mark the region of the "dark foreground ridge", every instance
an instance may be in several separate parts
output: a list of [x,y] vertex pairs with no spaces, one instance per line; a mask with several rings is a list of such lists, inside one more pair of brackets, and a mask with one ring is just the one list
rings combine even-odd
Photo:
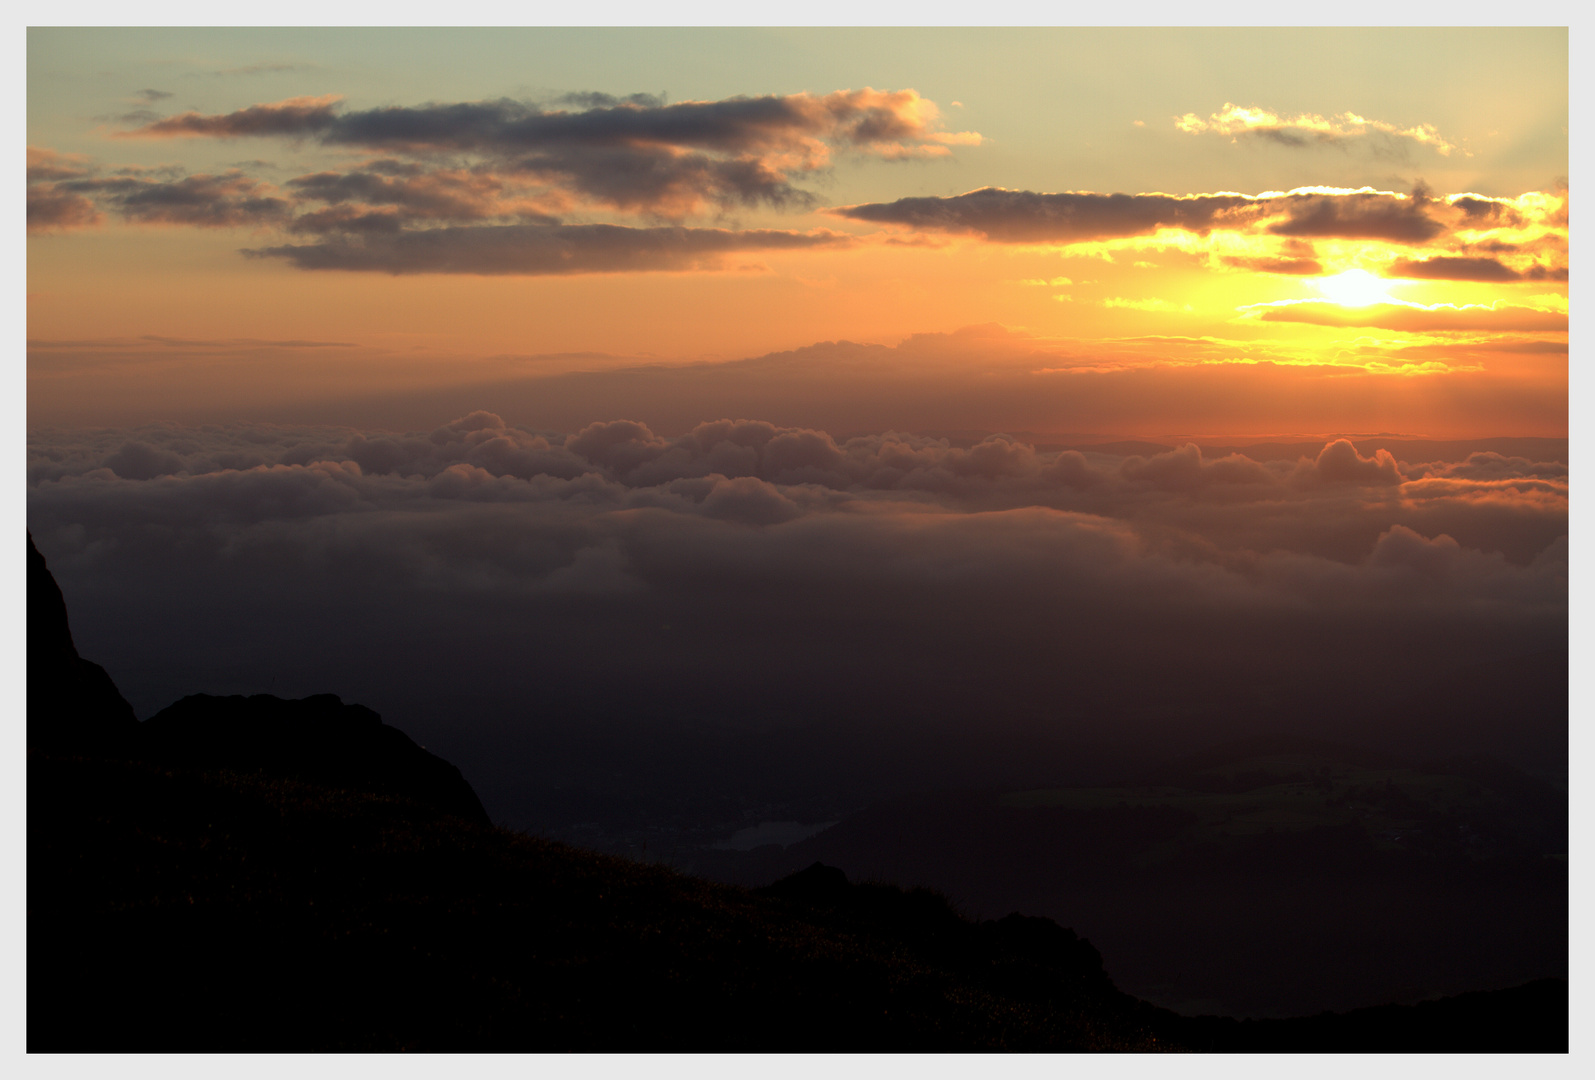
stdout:
[[1290,1020],[1185,1019],[1117,991],[1093,946],[1047,918],[968,919],[933,891],[850,881],[842,871],[819,864],[753,891],[492,828],[460,773],[363,709],[326,696],[305,699],[188,697],[140,726],[103,671],[76,657],[56,589],[30,544],[28,1043],[29,1051],[623,1051],[1289,1050],[1566,1051],[1567,985],[1558,979],[1422,1004]]

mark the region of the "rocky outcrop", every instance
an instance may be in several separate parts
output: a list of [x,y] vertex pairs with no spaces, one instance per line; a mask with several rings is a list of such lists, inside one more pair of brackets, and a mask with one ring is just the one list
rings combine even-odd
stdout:
[[270,695],[220,697],[202,694],[182,698],[141,725],[140,746],[144,756],[175,765],[267,774],[314,784],[406,798],[474,822],[489,823],[478,797],[455,766],[419,746],[398,729],[383,724],[378,714],[362,705],[343,703],[337,695],[323,694],[290,701]]
[[64,752],[93,753],[122,748],[138,731],[134,712],[103,668],[80,657],[73,641],[62,594],[45,561],[28,534],[27,605],[27,746]]
[[28,542],[28,747],[54,754],[140,759],[167,767],[231,770],[401,798],[480,824],[490,824],[478,797],[455,766],[423,749],[368,708],[325,694],[290,701],[267,695],[219,697],[201,694],[186,697],[141,724],[104,669],[80,657],[72,640],[63,595],[29,533]]

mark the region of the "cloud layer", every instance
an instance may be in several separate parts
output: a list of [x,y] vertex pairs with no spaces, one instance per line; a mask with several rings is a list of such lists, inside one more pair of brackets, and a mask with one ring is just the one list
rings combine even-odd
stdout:
[[[148,506],[207,506],[222,519],[258,521],[362,507],[394,509],[424,501],[522,504],[575,502],[597,515],[645,508],[750,525],[771,525],[818,515],[979,514],[1046,509],[1146,543],[1172,529],[1254,567],[1284,552],[1358,562],[1393,527],[1445,532],[1474,547],[1529,561],[1566,528],[1567,466],[1481,451],[1457,462],[1400,462],[1385,449],[1365,455],[1345,438],[1326,443],[1315,455],[1264,461],[1234,453],[1209,459],[1195,444],[1148,456],[1041,450],[1008,436],[991,436],[971,445],[891,432],[836,441],[827,432],[747,420],[706,422],[677,437],[660,436],[638,421],[600,421],[566,436],[515,429],[493,413],[474,412],[430,433],[403,436],[318,429],[235,428],[215,430],[157,428],[125,433],[36,435],[30,453],[30,491],[39,506],[58,500],[156,500]],[[1502,513],[1517,522],[1516,531],[1499,526]]]
[[[338,693],[371,706],[505,797],[528,800],[527,781],[582,786],[571,770],[598,768],[611,788],[617,740],[649,739],[668,749],[666,775],[696,776],[700,796],[783,776],[806,792],[856,790],[865,777],[901,773],[904,783],[971,784],[957,763],[973,749],[990,756],[1017,738],[1133,746],[1136,752],[1264,730],[1397,743],[1420,732],[1427,753],[1469,749],[1553,758],[1566,733],[1555,717],[1429,715],[1389,716],[1390,703],[1471,663],[1567,647],[1567,466],[1485,451],[1417,464],[1335,440],[1308,454],[1269,460],[1183,448],[1139,455],[1045,450],[1002,436],[967,444],[892,432],[839,440],[822,431],[727,418],[667,438],[634,421],[606,420],[565,434],[525,431],[478,411],[435,430],[408,434],[246,426],[37,433],[30,440],[29,527],[68,596],[80,649],[106,666],[145,716],[186,692]],[[769,755],[791,743],[805,755],[782,764]]]

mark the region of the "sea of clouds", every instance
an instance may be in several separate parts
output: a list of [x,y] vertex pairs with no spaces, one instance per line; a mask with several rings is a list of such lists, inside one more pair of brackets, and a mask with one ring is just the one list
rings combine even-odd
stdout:
[[28,526],[66,593],[81,652],[108,667],[143,716],[187,692],[342,692],[466,759],[506,763],[516,731],[608,716],[715,717],[722,724],[827,724],[839,730],[994,730],[1015,722],[1139,738],[1261,719],[1378,730],[1381,705],[1461,670],[1567,647],[1567,465],[1478,451],[1461,460],[1408,462],[1337,439],[1294,461],[1206,456],[1195,444],[1145,456],[1042,449],[1000,434],[966,446],[896,431],[838,441],[822,431],[722,419],[667,438],[623,419],[564,434],[521,430],[476,411],[431,432],[406,434],[246,425],[30,434]]

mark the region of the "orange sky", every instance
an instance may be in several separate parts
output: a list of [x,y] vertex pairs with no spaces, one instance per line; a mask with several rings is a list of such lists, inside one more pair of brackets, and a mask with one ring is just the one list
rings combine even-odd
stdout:
[[[733,405],[789,423],[1231,435],[1372,430],[1434,435],[1566,435],[1568,234],[1565,31],[1495,30],[1500,63],[1478,70],[1483,31],[1199,31],[980,33],[956,73],[943,61],[871,63],[870,32],[742,32],[729,59],[723,33],[597,31],[516,38],[528,54],[559,52],[561,85],[530,88],[489,48],[466,76],[410,68],[414,37],[374,32],[32,30],[29,35],[29,407],[32,426],[306,418],[420,427],[428,395],[483,393],[479,406],[534,424],[630,417],[681,429]],[[837,340],[890,347],[839,369],[832,359],[795,372],[772,360],[727,370],[735,395],[678,365],[736,361]],[[1060,99],[1046,50],[1099,95]],[[1410,62],[1384,83],[1345,67],[1400,53]],[[1152,55],[1165,59],[1133,92],[1113,75]],[[479,32],[442,34],[441,53],[481,45]],[[954,335],[931,363],[914,335]],[[660,44],[642,68],[613,57]],[[1101,387],[1136,385],[1139,409]],[[570,374],[632,371],[620,382]]]

